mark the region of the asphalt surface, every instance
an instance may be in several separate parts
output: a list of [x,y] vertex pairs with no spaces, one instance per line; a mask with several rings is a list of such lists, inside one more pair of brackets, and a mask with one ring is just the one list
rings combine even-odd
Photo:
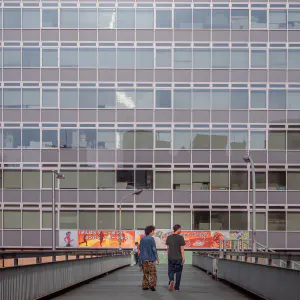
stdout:
[[253,298],[240,292],[221,282],[214,280],[204,272],[190,265],[185,265],[182,277],[180,292],[168,292],[168,286],[167,265],[159,265],[157,269],[158,275],[157,288],[156,292],[148,291],[143,291],[141,287],[142,275],[137,266],[131,267],[127,267],[109,274],[101,278],[83,286],[73,290],[54,299],[68,300],[66,299],[74,300],[85,299],[92,300],[96,299],[105,300],[156,300],[160,299],[165,300],[213,300],[248,300]]

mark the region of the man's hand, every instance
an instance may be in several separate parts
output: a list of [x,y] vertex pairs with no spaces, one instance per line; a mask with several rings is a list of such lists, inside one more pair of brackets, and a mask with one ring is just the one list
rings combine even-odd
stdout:
[[158,257],[157,261],[158,265],[160,263],[160,259]]
[[185,257],[182,258],[182,262],[184,265],[185,261]]

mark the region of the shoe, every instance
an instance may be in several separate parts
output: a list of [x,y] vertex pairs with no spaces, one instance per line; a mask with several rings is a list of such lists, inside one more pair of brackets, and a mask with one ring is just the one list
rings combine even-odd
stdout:
[[156,291],[156,288],[153,287],[149,289],[152,291]]
[[175,292],[179,292],[178,288],[177,290],[176,288]]
[[144,290],[149,290],[149,288],[141,288]]
[[174,281],[171,281],[169,285],[169,291],[173,291],[174,289]]

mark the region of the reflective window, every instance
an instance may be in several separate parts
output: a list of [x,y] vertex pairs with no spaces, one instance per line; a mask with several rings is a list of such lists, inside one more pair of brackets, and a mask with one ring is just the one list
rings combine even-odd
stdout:
[[271,150],[285,150],[286,148],[286,132],[284,131],[269,131],[268,145],[268,149]]
[[117,130],[116,135],[116,148],[119,149],[134,149],[134,130]]
[[173,174],[173,189],[176,190],[191,190],[191,172],[187,171],[174,171]]
[[19,8],[4,8],[3,11],[3,28],[21,28],[21,9]]
[[200,172],[196,171],[192,171],[192,189],[195,190],[209,190],[210,180],[210,172],[208,171],[202,171]]
[[266,68],[267,66],[267,55],[266,50],[251,50],[251,68]]
[[192,149],[210,149],[210,133],[208,129],[207,131],[201,130],[193,130],[192,133]]
[[115,131],[113,130],[98,130],[97,133],[97,145],[98,149],[115,149],[116,145],[116,140]]
[[211,27],[211,11],[208,9],[194,9],[193,12],[193,28],[196,29],[210,29]]
[[[60,211],[60,215],[59,213],[60,218],[59,223],[60,229],[77,229],[77,211]],[[64,179],[62,182],[65,181]]]
[[21,148],[21,130],[19,129],[3,129],[3,147],[6,148]]
[[254,109],[261,109],[266,108],[266,91],[255,90],[251,90],[251,92],[250,97],[251,95],[250,103],[250,107]]
[[287,231],[300,231],[300,213],[298,212],[287,212]]
[[[256,189],[266,190],[264,189],[266,189],[266,173],[264,172],[255,172],[256,185]],[[252,184],[252,176],[250,176],[250,187],[251,191],[253,189]]]
[[174,51],[174,68],[192,68],[192,49],[187,49],[175,48]]
[[171,135],[171,131],[167,130],[156,130],[156,142],[155,147],[158,148],[164,148],[168,149],[171,148],[171,141],[172,143]]
[[71,148],[75,149],[78,148],[78,130],[76,129],[61,129],[60,132],[60,148]]
[[[257,212],[256,215],[256,229],[259,230],[266,230],[266,213],[264,212]],[[250,213],[250,228],[252,228],[252,213]]]
[[116,48],[99,48],[98,51],[98,67],[101,68],[106,69],[115,69],[116,67]]
[[40,28],[40,9],[28,8],[23,8],[22,13],[22,25],[23,29],[29,28],[33,29],[38,28]]
[[251,131],[250,136],[250,149],[257,149],[261,150],[266,149],[266,132],[260,131]]
[[214,190],[228,190],[229,188],[229,172],[227,171],[212,171],[211,174],[211,189]]
[[248,29],[249,27],[249,10],[247,9],[235,9],[231,10],[231,28],[234,29]]
[[96,129],[80,129],[79,132],[79,148],[96,149],[97,145],[96,133]]
[[229,109],[230,97],[230,91],[228,90],[212,90],[212,109],[215,110],[221,110],[219,109],[225,110]]
[[216,130],[212,130],[211,133],[211,148],[214,149],[221,149],[226,150],[224,149],[229,149],[229,131],[227,130],[220,131]]
[[112,29],[116,28],[116,9],[99,9],[98,12],[98,28],[103,29]]
[[98,189],[114,189],[115,187],[116,180],[116,176],[115,171],[98,171]]
[[187,149],[191,149],[191,131],[189,130],[174,130],[173,135],[173,139],[174,149],[180,149],[182,150]]
[[191,29],[192,27],[192,10],[190,9],[176,9],[175,7],[174,12],[174,27],[177,28],[186,28]]
[[80,8],[79,11],[79,28],[97,28],[97,11],[96,9],[92,9]]
[[174,90],[174,108],[181,109],[191,109],[191,102],[192,94],[191,90],[185,89],[187,90]]
[[42,66],[45,67],[58,67],[58,49],[42,49]]
[[251,27],[254,28],[267,28],[267,10],[251,10]]
[[276,211],[278,212],[270,211],[268,213],[268,230],[271,231],[285,231],[286,229],[286,212],[282,211]]
[[172,50],[170,49],[156,49],[156,67],[159,68],[171,68],[172,64]]
[[198,89],[200,90],[194,89],[193,92],[193,108],[196,109],[210,109],[210,105],[211,101],[210,99],[211,93],[210,95],[210,90],[204,90]]
[[78,108],[78,90],[76,89],[60,89],[60,108]]
[[78,66],[78,48],[73,48],[75,49],[69,48],[61,48],[60,51],[60,66],[62,67],[73,68],[77,68]]
[[95,108],[98,106],[96,105],[97,99],[97,90],[95,89],[86,89],[80,88],[79,91],[79,108]]
[[137,8],[136,11],[136,28],[154,28],[154,11],[151,7],[151,9],[141,8]]
[[171,91],[169,90],[156,90],[156,108],[171,108],[172,106],[172,100]]
[[22,147],[25,148],[40,148],[40,130],[38,129],[23,129],[22,132]]
[[269,172],[268,175],[268,189],[271,190],[286,190],[286,172],[284,171],[280,171],[276,172]]
[[[2,55],[3,49],[0,49],[0,65],[1,69],[3,66],[2,59]],[[0,13],[1,15],[1,11],[0,9]],[[0,21],[1,23],[1,19]],[[0,26],[0,28],[1,28],[1,27]]]
[[231,171],[230,174],[230,189],[233,190],[248,190],[248,172],[246,171]]
[[288,103],[288,109],[299,109],[300,111],[300,100],[299,102],[300,96],[300,90],[289,90],[287,91]]
[[283,29],[287,28],[287,10],[272,10],[272,8],[269,12],[269,28],[272,29]]
[[4,91],[3,96],[4,96],[3,107],[6,108],[21,108],[21,89],[6,89],[6,88],[2,91]]
[[248,109],[248,90],[231,90],[230,97],[231,95],[230,108],[233,109]]
[[228,9],[213,9],[212,12],[212,28],[217,29],[229,29],[230,27],[230,10]]
[[211,66],[211,53],[210,49],[200,49],[194,48],[193,51],[193,68],[198,68],[209,69]]
[[[104,210],[106,211],[98,211],[98,220],[97,229],[106,229],[110,230],[115,229],[115,211],[110,211]],[[133,228],[132,226],[131,228]]]
[[[87,230],[92,228],[96,228],[96,211],[79,211],[79,228],[82,230]],[[84,172],[80,178],[82,178],[82,184],[83,186],[87,186],[87,190],[93,181],[88,181],[88,178],[94,173],[90,172],[86,171],[88,172]],[[84,176],[87,175],[87,177]],[[92,179],[95,180],[95,178]],[[81,184],[81,181],[79,181],[80,182]]]
[[60,24],[61,28],[78,28],[78,9],[76,8],[61,8],[60,11]]
[[230,50],[228,49],[212,49],[212,67],[215,68],[229,68],[230,64]]
[[117,170],[117,189],[127,189],[134,188],[134,171],[132,170]]
[[134,108],[135,106],[135,91],[132,89],[118,89],[116,95],[117,107],[120,108]]
[[211,211],[211,230],[229,230],[229,212],[227,211]]
[[23,48],[22,51],[22,66],[25,67],[34,67],[39,68],[40,66],[40,49],[38,48]]
[[286,109],[286,91],[284,90],[269,90],[269,108],[272,109]]
[[153,48],[137,48],[136,51],[136,68],[139,69],[153,69],[154,65],[154,52]]
[[[22,229],[33,229],[40,230],[40,211],[23,211],[23,215],[22,220],[23,224]],[[24,177],[24,173],[23,171],[23,175]]]
[[134,8],[118,8],[117,11],[117,28],[130,28],[134,29],[135,27],[135,12]]
[[248,212],[246,211],[241,212],[235,211],[231,211],[230,214],[230,230],[248,230]]
[[39,108],[40,106],[40,89],[23,89],[22,92],[22,107],[25,108]]
[[287,131],[287,150],[300,150],[300,132],[298,131]]
[[235,130],[231,130],[230,133],[230,145],[231,149],[235,149],[239,150],[244,149],[248,149],[248,131]]
[[193,211],[193,230],[210,230],[210,211]]
[[291,29],[299,29],[300,15],[300,10],[289,10],[288,13],[288,28]]
[[114,89],[98,89],[98,108],[115,108],[116,106],[116,90]]
[[156,12],[156,28],[172,28],[172,10],[163,10],[157,9]]
[[231,68],[242,68],[246,69],[249,68],[249,54],[248,49],[233,49],[231,52]]
[[3,58],[3,63],[4,67],[20,67],[21,65],[21,49],[15,48],[5,48],[3,49],[4,53]]
[[43,108],[50,107],[58,107],[58,90],[54,89],[48,89],[50,90],[45,89],[43,90],[42,91],[42,106]]
[[182,230],[191,230],[191,212],[189,211],[173,211],[173,224],[179,224],[182,226]]
[[6,229],[21,229],[21,211],[10,211],[4,210],[3,213],[3,228]]
[[136,108],[153,108],[154,106],[153,101],[154,103],[154,93],[152,89],[151,90],[143,89],[137,89],[136,92]]
[[269,68],[285,69],[287,66],[287,51],[285,50],[278,50],[270,49],[269,54]]
[[156,177],[155,182],[155,189],[171,189],[171,172],[156,171],[155,176]]
[[298,49],[289,49],[288,52],[288,68],[291,69],[300,69],[300,50]]
[[143,230],[147,225],[148,224],[153,224],[153,212],[151,211],[135,211],[135,225],[136,229],[141,230]]
[[152,130],[144,130],[140,129],[142,130],[136,130],[135,139],[136,150],[137,149],[153,149],[154,147],[154,135]]
[[164,212],[156,211],[155,214],[155,226],[157,226],[157,228],[171,228],[171,212]]
[[48,27],[52,28],[51,27],[55,28],[58,27],[58,10],[56,9],[43,9],[42,12],[42,27],[46,28]]
[[117,68],[120,69],[131,69],[135,68],[135,50],[133,47],[132,49],[128,48],[118,48],[117,51]]
[[42,148],[58,148],[58,131],[56,130],[42,130]]
[[79,68],[96,68],[97,66],[97,49],[81,48],[79,50]]

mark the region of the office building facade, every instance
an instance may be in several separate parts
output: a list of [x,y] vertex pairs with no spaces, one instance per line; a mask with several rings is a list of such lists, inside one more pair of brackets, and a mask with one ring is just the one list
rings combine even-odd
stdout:
[[1,151],[0,246],[5,247],[51,247],[51,233],[52,169],[60,170],[66,177],[57,183],[57,229],[118,229],[118,202],[135,187],[144,189],[141,195],[127,198],[123,205],[122,229],[140,229],[149,224],[155,224],[157,228],[166,229],[179,222],[186,230],[223,231],[250,231],[252,188],[250,168],[243,160],[243,156],[249,154],[254,160],[256,171],[257,203],[257,237],[259,242],[271,248],[282,249],[300,248],[300,3],[296,1],[182,1],[90,1],[2,1],[0,11],[1,37]]

